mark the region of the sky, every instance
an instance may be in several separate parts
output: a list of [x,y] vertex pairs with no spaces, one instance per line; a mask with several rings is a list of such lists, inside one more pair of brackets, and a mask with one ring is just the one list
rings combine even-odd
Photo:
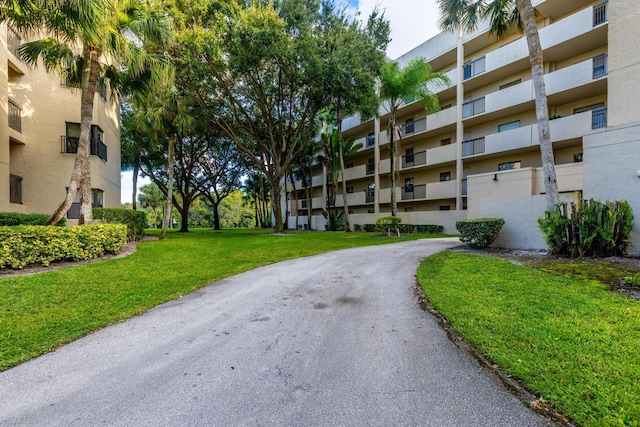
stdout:
[[[385,13],[385,17],[390,21],[391,31],[391,39],[387,52],[388,57],[395,59],[439,33],[437,22],[440,15],[435,0],[349,0],[349,6],[361,12],[361,19],[365,20],[377,4]],[[131,202],[132,186],[132,172],[123,172],[121,176],[121,203]],[[138,188],[150,182],[148,178],[138,178]]]

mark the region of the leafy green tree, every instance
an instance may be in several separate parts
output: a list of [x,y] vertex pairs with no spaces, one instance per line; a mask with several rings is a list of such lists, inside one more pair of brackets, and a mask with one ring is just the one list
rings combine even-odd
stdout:
[[[357,18],[353,19],[343,10],[335,10],[331,2],[324,2],[323,7],[323,19],[327,49],[325,61],[325,86],[328,97],[327,108],[331,110],[337,128],[339,141],[337,142],[340,174],[344,177],[344,160],[348,155],[343,151],[342,134],[342,119],[359,111],[362,117],[370,117],[376,114],[379,103],[376,90],[376,80],[385,61],[385,52],[390,40],[390,26],[383,14],[376,8],[368,18],[366,25],[362,26]],[[344,215],[346,231],[350,231],[349,212],[346,185],[346,180],[342,179],[342,191],[345,211]]]
[[112,75],[115,70],[135,75],[147,70],[157,70],[158,58],[146,52],[145,47],[148,41],[158,44],[170,39],[172,35],[171,27],[165,15],[159,13],[140,1],[91,0],[84,2],[61,0],[54,2],[43,0],[17,0],[1,4],[1,16],[19,31],[34,36],[44,33],[47,37],[25,43],[19,47],[19,54],[28,65],[35,66],[40,59],[47,70],[59,73],[66,80],[81,84],[81,129],[77,153],[66,196],[63,202],[48,220],[47,224],[55,224],[65,215],[75,198],[79,186],[82,181],[80,223],[92,221],[91,206],[91,188],[88,150],[96,88],[101,75]]
[[210,112],[210,121],[221,129],[266,177],[270,188],[275,221],[275,231],[280,233],[284,229],[281,201],[281,186],[283,178],[294,160],[302,153],[314,134],[313,122],[324,103],[323,61],[324,53],[323,35],[318,26],[321,11],[320,2],[313,0],[281,0],[269,3],[257,2],[248,7],[241,7],[226,14],[207,26],[187,31],[180,37],[186,54],[182,59],[190,68],[191,88],[199,97],[206,111]]
[[534,91],[540,150],[543,167],[546,198],[548,210],[554,210],[559,203],[559,198],[552,142],[551,140],[546,90],[544,80],[543,53],[540,41],[536,20],[537,13],[530,0],[438,0],[442,16],[441,25],[444,29],[457,31],[461,30],[472,31],[476,29],[480,21],[488,19],[490,23],[490,33],[499,38],[503,38],[507,36],[515,29],[525,33],[528,47]]
[[151,208],[153,213],[153,224],[154,228],[157,228],[157,208],[162,206],[162,204],[165,199],[164,195],[157,185],[152,183],[144,186],[140,188],[140,193],[138,196],[138,200],[140,203],[142,208]]
[[387,62],[381,69],[380,84],[380,99],[389,113],[389,121],[387,131],[389,135],[391,191],[391,215],[396,217],[397,211],[396,188],[400,169],[397,154],[400,150],[400,146],[402,134],[396,120],[397,111],[407,99],[418,99],[423,105],[427,112],[434,112],[439,110],[439,101],[437,95],[431,92],[430,87],[436,87],[450,84],[449,78],[442,73],[432,71],[430,64],[422,58],[418,58],[411,61],[401,69],[396,61]]
[[250,206],[246,205],[243,200],[244,193],[240,190],[235,189],[221,203],[219,208],[220,212],[220,216],[221,228],[246,228],[251,227],[254,220],[254,215]]

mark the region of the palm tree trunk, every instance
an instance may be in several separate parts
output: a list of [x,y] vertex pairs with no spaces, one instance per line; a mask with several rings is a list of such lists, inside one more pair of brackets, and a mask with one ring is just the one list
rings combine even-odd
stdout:
[[[88,155],[89,143],[93,113],[93,104],[98,74],[98,62],[97,53],[86,46],[83,52],[84,66],[82,73],[81,112],[81,129],[77,152],[74,165],[66,195],[64,200],[47,221],[45,225],[55,225],[67,213],[75,199],[80,181]],[[87,219],[92,220],[91,216]]]
[[166,210],[165,209],[163,224],[160,239],[164,239],[166,233],[167,225],[172,219],[171,211],[172,205],[173,180],[174,172],[174,136],[172,132],[168,138],[168,174]]
[[391,201],[391,216],[397,216],[396,184],[397,185],[395,166],[395,147],[394,143],[395,127],[395,112],[392,106],[392,111],[390,112],[389,119],[390,147],[389,145],[390,155],[390,171],[391,187],[390,191]]
[[132,206],[133,210],[137,210],[137,184],[139,171],[139,167],[137,163],[137,161],[134,165],[133,169],[132,188],[133,186],[132,193]]
[[516,0],[516,5],[523,21],[530,57],[535,98],[536,113],[538,125],[539,139],[544,176],[545,190],[548,210],[553,210],[559,203],[559,198],[553,149],[550,133],[547,98],[544,80],[543,54],[535,19],[535,12],[530,0]]
[[90,164],[89,154],[90,150],[87,150],[80,183],[80,213],[78,223],[79,225],[92,223],[91,185]]
[[345,231],[350,232],[351,230],[349,218],[349,211],[347,198],[346,181],[344,175],[345,166],[344,161],[344,152],[342,140],[342,121],[341,112],[338,108],[337,115],[338,141],[339,151],[340,169],[342,181],[343,207],[344,205]]

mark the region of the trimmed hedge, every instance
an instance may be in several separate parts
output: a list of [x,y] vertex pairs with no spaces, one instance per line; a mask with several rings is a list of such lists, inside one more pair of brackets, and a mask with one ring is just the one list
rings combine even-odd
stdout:
[[71,261],[84,260],[98,257],[108,253],[117,253],[126,242],[127,228],[122,224],[87,224],[82,226],[68,227],[33,226],[0,227],[0,268],[7,268],[20,269],[32,264],[41,264],[47,267],[51,262],[60,261]]
[[[443,226],[430,224],[426,225],[398,224],[397,226],[400,231],[400,233],[405,234],[415,233],[424,234],[439,234],[443,232],[444,228]],[[379,224],[366,224],[362,225],[356,224],[354,227],[355,231],[375,232],[376,231],[382,232],[386,231],[386,228],[382,229]]]
[[[0,212],[0,226],[8,226],[31,225],[44,225],[47,220],[49,219],[50,215],[44,214],[33,213],[29,214],[25,214],[13,212]],[[55,225],[60,226],[66,226],[66,218],[63,218]]]
[[94,219],[99,220],[104,223],[118,223],[127,225],[127,241],[133,241],[142,239],[144,235],[144,229],[146,225],[146,216],[144,212],[130,209],[110,208],[93,208],[93,215]]
[[496,239],[505,221],[501,218],[479,218],[475,219],[472,219],[457,221],[455,226],[460,233],[460,239],[463,243],[467,243],[471,248],[486,248]]

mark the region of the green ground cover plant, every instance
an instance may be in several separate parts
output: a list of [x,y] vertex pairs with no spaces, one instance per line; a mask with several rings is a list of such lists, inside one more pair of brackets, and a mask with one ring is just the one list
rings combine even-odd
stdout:
[[141,242],[136,252],[127,257],[25,276],[0,279],[0,371],[42,354],[109,324],[124,320],[164,302],[177,298],[214,281],[264,265],[290,259],[334,250],[424,238],[430,236],[414,235],[403,238],[381,238],[373,233],[335,233],[295,232],[280,235],[267,231],[239,229],[222,231],[196,230],[190,233],[167,233],[167,239]]
[[[441,253],[425,259],[419,270],[418,279],[429,301],[467,341],[509,374],[519,379],[526,388],[542,397],[541,405],[550,405],[582,426],[640,425],[640,302],[610,292],[608,285],[595,278],[611,277],[611,271],[594,262],[594,274],[585,274],[585,269],[565,264],[556,270],[547,264],[545,269],[555,274],[520,266],[505,260],[460,253]],[[580,271],[579,277],[571,274]]]

